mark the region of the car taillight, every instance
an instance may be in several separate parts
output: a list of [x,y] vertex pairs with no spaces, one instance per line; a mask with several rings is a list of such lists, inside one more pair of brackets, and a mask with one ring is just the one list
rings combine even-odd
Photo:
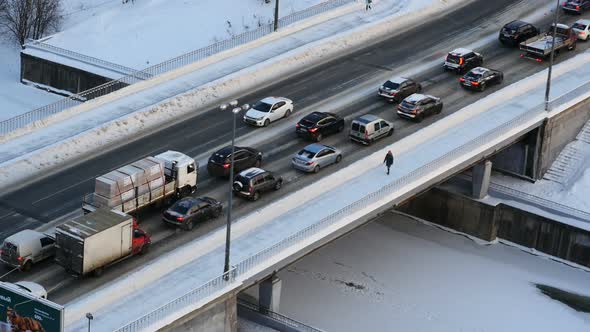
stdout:
[[318,128],[313,128],[308,130],[310,131],[308,132],[313,133],[317,132]]
[[461,82],[465,82],[465,80],[462,76],[459,80]]
[[538,58],[536,59],[535,60],[535,61],[540,63],[541,61],[542,63],[542,59]]
[[249,190],[250,193],[254,193],[254,188],[252,187],[250,187]]
[[22,262],[23,261],[23,257],[20,256],[16,259],[20,262]]
[[578,4],[576,7],[576,10],[580,10],[580,6]]
[[414,109],[410,112],[413,114],[417,114],[418,109],[417,111],[417,109]]
[[306,162],[306,165],[310,166],[314,164],[314,162]]
[[524,58],[525,55],[524,54],[520,54],[520,58]]
[[298,122],[296,125],[297,130],[298,129],[300,128],[300,124]]
[[180,222],[181,222],[185,219],[182,217],[177,217],[176,220]]
[[228,169],[230,167],[230,163],[226,163],[222,165],[224,166],[223,167],[226,169]]
[[461,57],[460,56],[459,65],[463,65],[464,61],[463,57]]
[[479,82],[472,82],[470,83],[474,86],[478,86],[479,84]]
[[368,133],[365,129],[364,135],[365,139],[368,139]]
[[392,91],[392,92],[389,93],[391,97],[392,96],[396,96],[396,93]]

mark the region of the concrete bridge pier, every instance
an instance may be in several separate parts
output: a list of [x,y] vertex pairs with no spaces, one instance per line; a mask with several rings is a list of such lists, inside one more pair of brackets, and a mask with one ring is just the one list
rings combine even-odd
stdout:
[[492,162],[488,160],[485,160],[480,163],[475,165],[472,170],[472,197],[476,199],[482,199],[487,196],[489,187],[492,167]]
[[268,310],[274,312],[279,312],[280,298],[281,296],[282,280],[277,276],[273,274],[273,275],[259,283],[259,306],[261,311]]

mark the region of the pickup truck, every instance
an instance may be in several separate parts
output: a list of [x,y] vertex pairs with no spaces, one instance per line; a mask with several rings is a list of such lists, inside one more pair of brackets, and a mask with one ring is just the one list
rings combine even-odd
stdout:
[[100,277],[105,267],[132,256],[145,253],[151,244],[151,239],[149,235],[138,227],[135,219],[128,215],[119,211],[100,208],[92,212],[68,221],[56,228],[55,261],[68,272],[77,276],[84,276],[91,273]]
[[[544,34],[530,38],[520,44],[520,50],[525,51],[520,56],[523,58],[531,59],[540,62],[550,56],[553,42],[553,37],[554,25],[552,24],[548,31]],[[567,49],[568,50],[574,50],[576,47],[577,37],[576,33],[572,29],[572,28],[564,24],[557,24],[555,34],[555,38],[554,49],[555,55],[559,54],[561,50]]]

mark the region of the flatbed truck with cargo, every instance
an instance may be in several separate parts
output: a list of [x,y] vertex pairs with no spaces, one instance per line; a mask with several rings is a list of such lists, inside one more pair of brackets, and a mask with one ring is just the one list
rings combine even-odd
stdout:
[[552,48],[554,49],[554,55],[559,54],[561,50],[573,50],[576,48],[577,36],[575,32],[568,26],[564,24],[557,24],[555,31],[555,42],[553,46],[553,39],[554,25],[552,24],[546,33],[531,38],[521,43],[519,47],[523,52],[520,57],[534,60],[540,62],[546,59],[550,56]]

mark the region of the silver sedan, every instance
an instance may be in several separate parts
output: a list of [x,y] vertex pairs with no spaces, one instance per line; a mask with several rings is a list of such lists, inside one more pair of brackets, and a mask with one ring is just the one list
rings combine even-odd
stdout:
[[341,151],[333,147],[321,144],[315,143],[307,146],[296,154],[292,159],[292,166],[295,168],[305,172],[313,172],[317,173],[322,168],[334,163],[338,163],[342,160],[342,155]]

